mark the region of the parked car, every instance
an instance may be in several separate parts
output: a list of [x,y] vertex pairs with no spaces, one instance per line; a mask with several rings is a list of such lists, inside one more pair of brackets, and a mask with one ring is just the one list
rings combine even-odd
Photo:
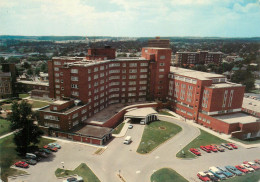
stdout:
[[128,129],[132,129],[133,127],[134,126],[130,124],[128,127]]
[[210,178],[203,172],[198,172],[197,175],[200,180],[208,182],[206,181],[210,181]]
[[248,173],[250,171],[244,167],[240,165],[236,165],[235,167],[240,171],[244,173]]
[[38,150],[41,152],[45,152],[47,154],[51,154],[51,151],[47,149],[43,148]]
[[49,156],[44,152],[37,151],[35,152],[36,156],[46,158]]
[[199,156],[201,156],[201,154],[198,150],[194,148],[190,148],[190,151],[196,155]]
[[84,182],[83,178],[80,176],[75,176],[77,177],[72,177],[68,178],[65,180],[62,181],[64,182]]
[[226,169],[223,167],[217,167],[221,172],[222,170],[222,172],[225,176],[229,178],[229,177],[233,177],[234,175],[234,174],[230,172]]
[[254,162],[260,165],[260,160],[259,159],[255,159],[257,160],[254,160]]
[[228,143],[228,145],[229,145],[234,149],[238,149],[238,148],[235,144],[231,143]]
[[255,170],[259,170],[260,168],[260,167],[255,164],[257,163],[251,162],[246,161],[242,163],[250,165],[250,167],[251,167]]
[[203,172],[210,178],[210,180],[214,182],[218,181],[220,180],[211,173],[212,172],[207,171]]
[[233,166],[225,166],[226,169],[232,173],[239,176],[244,174],[242,173],[244,172],[239,171],[238,169]]
[[209,145],[205,147],[208,147],[211,151],[216,152],[218,151],[217,148],[212,145]]
[[211,145],[214,146],[218,151],[223,152],[225,151],[225,149],[219,145],[213,144]]
[[48,146],[53,147],[57,147],[55,148],[61,149],[61,146],[59,144],[55,143],[49,143]]
[[242,166],[248,170],[250,172],[254,172],[255,170],[248,164],[241,164],[241,166]]
[[211,150],[204,146],[200,146],[200,148],[208,153],[211,153]]
[[53,152],[57,152],[58,150],[59,149],[55,147],[51,147],[47,145],[46,145],[42,147],[46,149],[47,149]]
[[32,159],[27,159],[23,162],[25,162],[30,165],[36,165],[37,163],[37,161]]
[[25,163],[27,162],[21,161],[19,161],[14,164],[16,167],[26,168],[29,168],[29,164]]
[[41,158],[36,156],[35,154],[31,153],[26,153],[26,154],[25,158],[28,159],[32,159],[38,161],[42,160],[41,159]]
[[227,179],[226,178],[226,176],[218,169],[214,166],[213,166],[209,168],[209,171],[213,174],[218,178],[221,180]]
[[230,150],[233,150],[233,148],[229,145],[225,143],[223,143],[220,145]]

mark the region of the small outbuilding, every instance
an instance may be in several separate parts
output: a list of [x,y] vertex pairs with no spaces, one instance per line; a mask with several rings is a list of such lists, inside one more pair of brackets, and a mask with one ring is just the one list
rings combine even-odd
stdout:
[[144,123],[142,124],[146,124],[152,121],[158,120],[157,115],[158,114],[156,110],[151,107],[147,107],[149,108],[138,108],[132,109],[125,113],[127,114],[124,115],[124,119],[130,118],[131,119],[138,119],[142,122]]

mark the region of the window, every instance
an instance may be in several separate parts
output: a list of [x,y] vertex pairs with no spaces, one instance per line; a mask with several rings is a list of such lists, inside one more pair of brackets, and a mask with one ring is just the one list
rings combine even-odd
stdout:
[[59,77],[59,73],[55,73],[55,77]]
[[209,90],[204,90],[203,95],[202,103],[202,107],[207,108],[209,95]]
[[88,80],[89,81],[91,81],[91,77],[89,75]]
[[72,95],[75,96],[79,96],[79,92],[77,91],[72,91]]
[[147,69],[141,69],[140,72],[147,72]]
[[74,76],[71,76],[71,81],[78,81],[78,77]]
[[137,73],[137,69],[131,69],[130,68],[129,73]]
[[161,63],[158,65],[163,66],[165,65],[165,63]]
[[71,84],[71,88],[75,88],[78,89],[79,88],[77,84]]
[[164,72],[164,69],[159,69],[159,72]]
[[228,93],[228,90],[225,90],[224,96],[223,99],[223,103],[222,107],[225,107],[226,105],[226,101]]
[[78,73],[78,69],[71,69],[71,73],[76,73],[77,74]]
[[72,119],[76,119],[74,118],[78,117],[78,113],[74,113],[76,114],[73,114]]
[[83,109],[81,112],[81,114],[83,114],[87,112],[87,109]]
[[94,70],[94,72],[97,72],[99,70],[98,67],[95,67]]
[[55,79],[55,82],[58,83],[59,83],[60,80],[59,79]]
[[87,118],[87,116],[83,116],[81,120],[81,121],[85,121]]
[[136,79],[138,77],[135,75],[129,75],[129,79]]
[[54,61],[54,65],[61,65],[61,62],[58,61]]
[[137,63],[131,63],[130,62],[129,67],[137,67]]
[[88,69],[88,73],[91,73],[91,69]]
[[55,88],[60,88],[60,85],[55,85]]
[[165,55],[161,55],[160,58],[161,59],[165,59]]
[[159,78],[164,78],[164,75],[159,75]]
[[228,107],[231,107],[232,103],[233,96],[234,90],[231,90],[230,94],[229,99]]
[[79,121],[77,120],[73,122],[73,126],[75,126],[79,124]]
[[147,75],[140,75],[140,78],[147,78]]
[[44,119],[52,120],[59,121],[59,118],[57,116],[49,115],[44,115]]
[[104,66],[100,66],[100,70],[104,70]]
[[94,79],[98,79],[99,77],[97,73],[95,76],[94,74]]
[[54,68],[55,71],[59,71],[59,68],[57,67]]
[[129,85],[136,85],[136,81],[131,81],[130,80]]
[[147,81],[140,81],[139,84],[147,84]]
[[148,66],[148,63],[141,63],[140,66]]

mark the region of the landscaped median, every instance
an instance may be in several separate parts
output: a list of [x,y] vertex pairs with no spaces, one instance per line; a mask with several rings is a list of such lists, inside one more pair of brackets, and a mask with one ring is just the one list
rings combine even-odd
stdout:
[[141,141],[137,150],[137,152],[141,154],[145,154],[150,152],[163,143],[174,136],[182,130],[183,129],[179,126],[165,121],[153,121],[155,122],[148,123],[145,127],[142,137]]
[[112,134],[119,134],[124,126],[125,125],[124,121],[123,123],[119,124],[114,130]]
[[189,151],[190,148],[198,148],[203,145],[203,146],[207,145],[214,144],[228,143],[227,141],[217,137],[203,130],[200,130],[200,135],[187,145],[180,151],[176,154],[176,157],[181,158],[195,158],[196,156],[190,152]]
[[153,173],[150,179],[151,181],[152,182],[188,182],[187,180],[175,171],[173,169],[167,168],[163,168]]
[[73,170],[66,170],[59,168],[55,171],[56,178],[57,177],[65,177],[73,175],[77,175],[82,177],[84,181],[89,182],[87,181],[92,182],[100,182],[100,181],[97,177],[92,171],[85,163],[81,163],[78,167]]
[[[22,159],[18,154],[15,149],[16,149],[16,147],[13,141],[14,135],[11,135],[4,138],[0,139],[0,149],[1,153],[0,154],[0,158],[1,174],[2,180],[7,181],[7,177],[10,176],[22,174],[26,173],[23,171],[11,168],[10,167],[16,162]],[[39,147],[43,147],[45,145],[49,143],[54,142],[54,140],[47,139],[43,138],[41,138],[40,142],[38,145]]]

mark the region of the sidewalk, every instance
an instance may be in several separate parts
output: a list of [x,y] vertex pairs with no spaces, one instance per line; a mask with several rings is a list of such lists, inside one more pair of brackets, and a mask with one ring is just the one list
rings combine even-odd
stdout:
[[15,132],[17,131],[13,131],[13,132],[8,133],[2,136],[0,136],[0,139],[4,138],[11,135]]
[[122,137],[124,137],[125,136],[128,129],[128,126],[131,124],[127,122],[129,121],[126,122],[126,120],[123,121],[125,124],[120,133],[118,134],[112,134],[112,136],[117,138]]
[[260,147],[260,143],[258,144],[244,144],[242,143],[231,139],[231,135],[223,134],[225,133],[220,134],[219,132],[216,132],[201,125],[196,123],[192,120],[190,120],[186,119],[179,115],[169,110],[165,110],[171,114],[174,114],[175,117],[176,115],[178,119],[184,122],[188,122],[187,123],[203,130],[207,132],[224,140],[226,140],[233,143],[237,144],[244,147],[245,148],[250,149],[248,148],[253,148]]

